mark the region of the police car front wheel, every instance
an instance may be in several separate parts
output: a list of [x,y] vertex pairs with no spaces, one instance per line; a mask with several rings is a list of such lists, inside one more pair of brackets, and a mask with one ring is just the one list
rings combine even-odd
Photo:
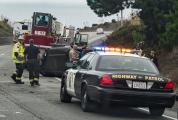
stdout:
[[65,85],[61,85],[60,96],[60,98],[61,102],[70,103],[72,99],[72,97],[67,93]]
[[165,108],[163,107],[158,108],[154,107],[149,107],[150,114],[154,116],[162,116],[165,110]]

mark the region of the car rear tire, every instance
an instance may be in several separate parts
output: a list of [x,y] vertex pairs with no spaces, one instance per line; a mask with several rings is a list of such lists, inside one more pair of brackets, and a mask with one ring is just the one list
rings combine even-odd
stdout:
[[85,86],[87,85],[83,86],[82,90],[81,93],[82,91],[81,102],[81,107],[84,112],[90,112],[91,110],[92,102],[89,97],[87,91],[87,87]]
[[165,110],[164,106],[163,108],[149,107],[149,111],[151,115],[156,116],[162,116]]
[[61,85],[60,96],[61,103],[62,102],[67,103],[71,103],[72,97],[67,93],[66,86],[65,85]]

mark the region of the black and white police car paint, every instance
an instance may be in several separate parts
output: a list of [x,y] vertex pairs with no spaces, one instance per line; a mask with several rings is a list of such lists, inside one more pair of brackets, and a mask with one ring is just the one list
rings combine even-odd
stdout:
[[67,84],[66,82],[67,86],[67,91],[70,95],[75,96],[76,96],[75,91],[75,85],[74,87],[75,83],[75,78],[76,74],[78,71],[79,70],[69,69],[67,72]]

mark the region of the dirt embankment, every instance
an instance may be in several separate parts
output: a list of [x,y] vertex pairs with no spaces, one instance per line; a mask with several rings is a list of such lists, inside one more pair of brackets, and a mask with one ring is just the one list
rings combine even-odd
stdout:
[[159,56],[159,62],[161,70],[161,73],[166,76],[172,79],[175,83],[176,88],[178,89],[178,47],[176,48],[174,48],[172,52],[166,52],[166,51],[161,53]]
[[0,45],[9,44],[12,42],[12,27],[9,25],[4,21],[0,21]]
[[104,31],[112,31],[117,29],[120,25],[119,23],[115,22],[106,22],[102,24],[93,24],[92,27],[85,27],[79,31],[84,32],[94,32],[98,29],[96,28],[103,28]]

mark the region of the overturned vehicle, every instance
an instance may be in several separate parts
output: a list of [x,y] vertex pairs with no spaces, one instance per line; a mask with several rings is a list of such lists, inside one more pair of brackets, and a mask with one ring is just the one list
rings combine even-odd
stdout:
[[74,30],[73,33],[72,31],[73,35],[67,37],[56,34],[57,32],[55,26],[56,17],[55,19],[51,14],[45,13],[40,13],[36,12],[33,14],[32,27],[32,33],[24,36],[25,42],[25,46],[29,46],[29,43],[30,39],[33,39],[36,46],[40,48],[40,57],[41,73],[46,76],[59,76],[67,69],[65,64],[69,62],[69,54],[70,46],[71,44],[75,44],[78,45],[79,49],[85,44],[86,46],[88,43],[88,35],[86,34],[79,34],[81,33],[74,34]]

